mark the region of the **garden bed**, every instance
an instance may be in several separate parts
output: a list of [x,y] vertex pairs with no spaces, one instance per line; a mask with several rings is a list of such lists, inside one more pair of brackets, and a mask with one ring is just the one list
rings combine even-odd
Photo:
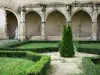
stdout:
[[79,44],[78,47],[83,48],[87,48],[96,49],[100,49],[100,43],[91,43],[87,44]]
[[78,52],[82,52],[87,53],[96,54],[100,55],[100,42],[98,41],[77,41],[76,43],[75,41],[75,45],[76,47]]
[[30,60],[18,58],[10,58],[0,57],[0,75],[21,75],[19,74],[24,75],[28,75],[26,73],[26,69],[31,67],[31,66],[35,64],[35,62]]
[[27,43],[29,44],[22,45],[16,48],[25,49],[27,48],[28,49],[32,49],[36,48],[34,49],[39,48],[43,48],[54,47],[58,47],[58,43]]
[[94,57],[85,57],[84,59],[83,57],[82,63],[83,73],[86,75],[100,75],[100,57],[92,58]]
[[21,42],[16,42],[8,44],[7,44],[0,46],[0,50],[4,50],[7,51],[5,50],[19,51],[26,51],[39,52],[53,52],[58,51],[60,45],[58,44],[60,44],[59,41],[25,41]]
[[18,52],[14,51],[0,51],[0,66],[1,64],[0,71],[0,75],[46,75],[48,69],[50,64],[50,57],[48,56],[40,55],[32,52],[26,51],[16,51]]

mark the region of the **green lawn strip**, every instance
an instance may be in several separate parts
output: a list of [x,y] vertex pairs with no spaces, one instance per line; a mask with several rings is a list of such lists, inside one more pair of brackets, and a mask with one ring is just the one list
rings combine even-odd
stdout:
[[0,75],[28,75],[26,73],[26,69],[29,68],[34,64],[36,63],[32,61],[27,59],[15,58],[10,58],[0,57]]
[[34,48],[41,48],[54,47],[58,47],[58,43],[28,43],[30,44],[26,44],[16,48],[20,48],[23,49],[25,48],[29,49]]
[[90,44],[76,44],[76,47],[81,48],[87,48],[96,49],[100,49],[100,43],[95,43],[97,44],[92,43]]
[[[9,60],[11,61],[8,63],[7,62],[9,61],[5,61],[5,62],[5,64],[1,64],[0,67],[4,67],[3,68],[4,69],[0,68],[0,75],[46,75],[48,69],[50,64],[50,57],[45,55],[40,55],[36,53],[28,51],[0,51],[0,55],[2,59],[3,58],[5,57],[8,58],[13,58],[15,60],[17,60],[17,58],[22,58],[20,59],[26,60],[24,59],[31,60],[31,63],[26,61],[20,62],[15,61],[16,64],[13,63],[13,60]],[[1,59],[0,63],[1,62],[2,63],[4,63],[4,61]],[[31,64],[32,60],[34,62],[32,63]],[[5,67],[1,66],[4,65],[5,65]],[[1,70],[5,69],[4,70],[4,71]],[[6,70],[7,68],[7,72]]]

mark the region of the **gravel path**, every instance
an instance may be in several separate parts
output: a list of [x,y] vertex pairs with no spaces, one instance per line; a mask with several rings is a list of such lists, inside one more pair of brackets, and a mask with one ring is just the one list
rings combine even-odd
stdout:
[[18,40],[0,40],[0,45],[6,44],[12,42],[16,42]]
[[75,57],[73,58],[64,58],[60,57],[59,53],[58,52],[54,52],[52,53],[43,53],[43,54],[51,56],[51,66],[49,70],[49,75],[71,75],[79,73],[81,73],[81,70],[79,68],[80,65],[83,57],[90,57],[95,56],[97,55],[83,53],[76,53]]

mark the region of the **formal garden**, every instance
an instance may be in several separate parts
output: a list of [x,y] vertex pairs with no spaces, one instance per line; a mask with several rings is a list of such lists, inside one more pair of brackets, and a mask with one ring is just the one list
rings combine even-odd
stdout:
[[100,41],[77,41],[73,40],[71,28],[68,24],[67,26],[64,26],[64,30],[63,34],[62,41],[40,41],[18,41],[7,43],[0,45],[0,75],[100,75],[100,56],[99,58],[100,52]]

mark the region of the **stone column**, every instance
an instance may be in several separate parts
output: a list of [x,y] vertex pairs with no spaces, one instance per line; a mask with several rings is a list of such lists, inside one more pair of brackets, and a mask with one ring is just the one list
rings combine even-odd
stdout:
[[45,32],[45,10],[46,6],[44,5],[42,5],[42,11],[41,9],[42,14],[41,23],[41,40],[45,40],[46,39]]
[[97,40],[97,22],[92,22],[92,40]]
[[21,41],[22,41],[26,40],[25,31],[25,11],[24,7],[21,7],[21,8],[20,21],[19,32],[19,36]]
[[9,36],[6,34],[8,34],[7,29],[7,14],[5,10],[4,9],[5,18],[5,22],[4,33],[4,39],[9,39]]
[[9,39],[9,37],[7,35],[7,15],[6,10],[2,9],[0,9],[0,39]]
[[92,22],[92,40],[97,40],[97,8],[95,4],[93,7],[92,13],[93,11],[92,19],[93,17]]
[[20,40],[20,14],[18,14],[18,40]]

